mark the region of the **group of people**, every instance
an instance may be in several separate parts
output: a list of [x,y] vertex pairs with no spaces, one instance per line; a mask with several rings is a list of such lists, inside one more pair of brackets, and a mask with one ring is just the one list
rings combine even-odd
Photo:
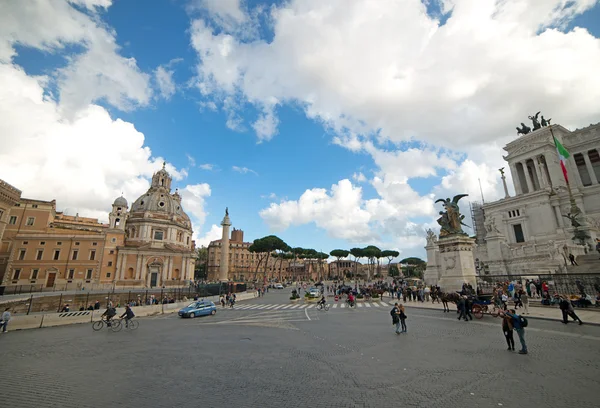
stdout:
[[237,298],[235,293],[229,293],[225,295],[221,295],[220,298],[219,302],[220,302],[223,308],[227,305],[231,308],[233,308],[235,304]]

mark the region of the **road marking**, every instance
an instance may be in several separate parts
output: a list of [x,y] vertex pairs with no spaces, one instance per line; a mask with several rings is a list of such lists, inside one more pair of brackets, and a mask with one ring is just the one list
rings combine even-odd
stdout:
[[309,305],[303,304],[305,305],[301,305],[300,308],[305,308]]
[[361,308],[364,306],[362,305],[364,304],[360,303],[355,304],[357,305],[357,307]]
[[373,306],[378,307],[380,307],[379,303],[373,303]]
[[267,309],[265,310],[269,309],[273,309],[277,307],[277,305],[270,305],[264,309]]
[[273,309],[276,310],[284,307],[284,305],[278,305]]
[[370,308],[371,306],[371,304],[369,303],[365,303],[365,307]]
[[340,304],[340,308],[345,308],[345,304],[341,303],[343,304]]
[[308,320],[310,321],[311,319],[309,315],[308,316],[308,312],[307,309],[304,309],[305,314]]
[[333,303],[332,308],[337,308],[338,306],[337,302],[336,304],[334,304]]
[[295,305],[291,307],[291,309],[295,309],[299,307],[301,305]]
[[286,309],[291,307],[293,305],[287,305],[282,308],[282,309]]

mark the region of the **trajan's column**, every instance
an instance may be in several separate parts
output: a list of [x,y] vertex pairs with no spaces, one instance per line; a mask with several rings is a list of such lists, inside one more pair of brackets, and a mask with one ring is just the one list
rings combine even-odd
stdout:
[[222,227],[221,252],[220,266],[219,279],[222,282],[228,282],[229,262],[229,248],[230,250],[229,242],[230,226],[232,225],[230,220],[228,212],[228,208],[226,208],[225,215],[221,223]]

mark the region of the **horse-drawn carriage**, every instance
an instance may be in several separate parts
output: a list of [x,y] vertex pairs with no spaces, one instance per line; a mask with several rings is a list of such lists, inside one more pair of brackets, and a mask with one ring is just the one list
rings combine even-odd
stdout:
[[484,314],[488,314],[494,317],[498,317],[501,309],[497,308],[493,301],[493,294],[481,294],[472,297],[471,300],[473,303],[471,312],[477,319],[481,319]]

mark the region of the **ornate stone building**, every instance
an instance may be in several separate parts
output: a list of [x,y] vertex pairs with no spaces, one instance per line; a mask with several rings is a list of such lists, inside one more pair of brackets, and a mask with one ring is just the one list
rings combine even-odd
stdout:
[[[510,197],[505,186],[505,198],[476,207],[484,217],[484,228],[476,228],[476,246],[474,250],[475,265],[480,275],[540,275],[567,272],[567,260],[570,253],[577,256],[593,251],[594,239],[600,236],[600,123],[581,129],[570,131],[559,125],[546,126],[515,139],[503,148],[508,153],[504,157],[510,170],[516,196]],[[566,163],[573,200],[581,212],[580,223],[589,236],[585,245],[580,245],[572,239],[575,230],[567,217],[572,211],[571,199],[561,168],[553,136],[571,153]],[[445,272],[437,269],[442,264],[436,237],[430,233],[427,244],[428,264],[426,276],[430,282],[435,283],[435,276],[440,276]],[[577,272],[584,272],[586,268],[578,268]]]
[[2,213],[0,220],[6,220],[4,235],[0,243],[0,281],[4,286],[21,285],[39,287],[79,288],[92,285],[137,287],[174,286],[186,286],[194,275],[195,250],[190,219],[183,211],[179,192],[171,193],[172,178],[164,168],[153,175],[150,189],[135,201],[130,210],[125,197],[119,197],[114,201],[109,217],[109,224],[104,224],[95,219],[69,215],[56,211],[56,201],[33,200],[16,197],[11,198],[14,202],[7,214]]

